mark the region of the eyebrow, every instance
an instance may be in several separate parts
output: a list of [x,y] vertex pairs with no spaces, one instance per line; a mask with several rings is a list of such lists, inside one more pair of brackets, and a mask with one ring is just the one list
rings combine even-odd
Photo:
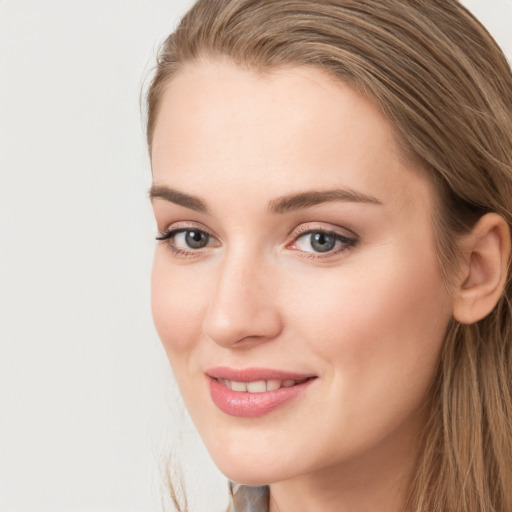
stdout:
[[157,198],[159,198],[198,212],[204,213],[208,213],[208,209],[205,202],[199,198],[184,193],[168,187],[167,186],[153,185],[149,191],[149,196],[151,201]]
[[269,210],[273,213],[281,214],[286,212],[304,209],[327,202],[339,201],[382,205],[382,202],[376,198],[350,189],[333,189],[335,190],[317,191],[309,191],[281,197],[273,200],[269,204]]
[[[308,191],[280,197],[270,201],[268,209],[272,213],[279,214],[304,209],[328,202],[339,201],[382,205],[381,201],[374,197],[349,189],[335,189],[323,191]],[[203,213],[210,213],[207,205],[202,199],[176,190],[166,186],[158,185],[154,185],[150,188],[149,195],[150,199],[160,198],[186,208]]]

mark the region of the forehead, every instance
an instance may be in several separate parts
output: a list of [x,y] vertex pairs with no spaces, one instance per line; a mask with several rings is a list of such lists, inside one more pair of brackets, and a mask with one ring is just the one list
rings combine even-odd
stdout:
[[241,68],[229,62],[200,62],[186,68],[169,83],[164,93],[155,129],[152,150],[152,163],[155,183],[178,181],[185,186],[196,187],[205,181],[221,186],[248,187],[277,195],[314,188],[349,187],[370,194],[383,187],[402,200],[407,197],[403,189],[413,192],[418,180],[425,186],[425,178],[399,155],[393,129],[378,108],[347,84],[333,79],[321,70],[310,67],[283,68],[262,74]]

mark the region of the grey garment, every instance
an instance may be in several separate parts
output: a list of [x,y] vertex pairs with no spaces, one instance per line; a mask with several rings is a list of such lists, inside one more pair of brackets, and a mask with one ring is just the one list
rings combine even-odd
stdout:
[[266,486],[253,487],[237,484],[233,482],[229,482],[230,490],[230,503],[227,512],[269,512],[269,488]]

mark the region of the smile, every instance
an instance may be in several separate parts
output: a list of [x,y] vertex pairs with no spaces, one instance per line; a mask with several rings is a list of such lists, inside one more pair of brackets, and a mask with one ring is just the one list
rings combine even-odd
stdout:
[[226,379],[218,379],[219,382],[227,388],[233,390],[231,391],[239,392],[262,393],[268,391],[274,391],[283,388],[292,387],[308,379],[299,380],[287,379],[282,381],[273,379],[269,380],[261,380],[246,382],[233,381]]
[[305,392],[316,378],[315,376],[292,374],[271,370],[260,370],[256,369],[242,370],[235,370],[227,368],[221,368],[207,372],[210,394],[213,402],[221,411],[232,416],[253,418],[267,414],[284,405]]

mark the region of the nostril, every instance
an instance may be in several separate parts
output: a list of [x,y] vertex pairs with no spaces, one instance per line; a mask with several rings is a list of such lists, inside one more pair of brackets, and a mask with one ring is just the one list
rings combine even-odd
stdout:
[[215,300],[210,306],[206,315],[203,326],[205,335],[214,342],[225,347],[241,347],[260,343],[271,340],[278,336],[282,329],[282,323],[279,309],[270,301],[253,296],[249,298],[242,296],[235,300],[226,300],[226,296],[217,296]]

